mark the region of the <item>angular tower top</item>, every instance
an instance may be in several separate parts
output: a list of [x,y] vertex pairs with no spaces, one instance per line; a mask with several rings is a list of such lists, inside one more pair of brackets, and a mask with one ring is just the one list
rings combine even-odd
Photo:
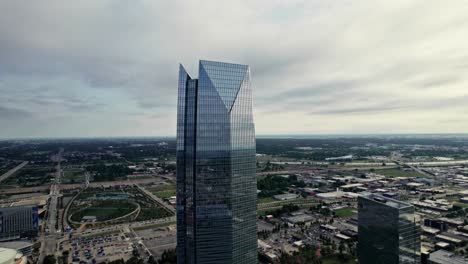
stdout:
[[235,100],[242,83],[246,78],[249,70],[249,66],[247,65],[236,64],[212,61],[200,60],[199,67],[199,76],[202,76],[204,73],[209,78],[223,101],[227,109],[231,109],[232,105]]

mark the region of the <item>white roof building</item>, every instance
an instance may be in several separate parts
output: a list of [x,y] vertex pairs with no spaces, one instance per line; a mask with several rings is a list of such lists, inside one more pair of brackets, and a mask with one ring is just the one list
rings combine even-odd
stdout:
[[27,262],[26,257],[25,257],[20,253],[19,253],[15,250],[14,249],[0,248],[0,264],[16,264],[18,263],[23,264]]

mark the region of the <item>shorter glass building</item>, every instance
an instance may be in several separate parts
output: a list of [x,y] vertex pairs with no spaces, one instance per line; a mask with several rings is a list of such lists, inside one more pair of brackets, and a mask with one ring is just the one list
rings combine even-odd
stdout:
[[414,214],[415,211],[413,206],[407,203],[377,195],[371,194],[358,197],[358,255],[360,264],[417,264],[421,263],[420,254],[420,218]]
[[14,207],[0,207],[0,240],[5,240],[14,239],[22,237],[33,237],[37,235],[38,229],[38,210],[37,206],[18,206]]

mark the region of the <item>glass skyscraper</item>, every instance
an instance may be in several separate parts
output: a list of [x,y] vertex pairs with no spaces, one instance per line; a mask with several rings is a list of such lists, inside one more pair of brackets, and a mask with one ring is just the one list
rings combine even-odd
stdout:
[[421,263],[420,254],[420,223],[419,217],[414,214],[414,207],[407,203],[376,195],[371,194],[358,197],[358,256],[360,264],[417,264]]
[[220,264],[225,263],[257,263],[256,188],[255,134],[252,110],[252,96],[249,66],[202,60],[199,64],[199,79],[192,79],[181,64],[179,70],[177,132],[177,253],[178,263]]

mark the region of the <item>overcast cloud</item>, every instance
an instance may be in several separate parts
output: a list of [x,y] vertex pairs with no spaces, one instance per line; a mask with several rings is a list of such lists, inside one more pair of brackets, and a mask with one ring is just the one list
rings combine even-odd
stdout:
[[193,77],[197,76],[198,59],[204,59],[249,64],[252,72],[256,128],[257,134],[398,133],[463,133],[468,131],[468,1],[410,0],[297,1],[293,0],[225,1],[213,0],[187,1],[59,0],[33,1],[3,0],[0,4],[0,137],[111,136],[175,136],[178,63],[182,63]]

